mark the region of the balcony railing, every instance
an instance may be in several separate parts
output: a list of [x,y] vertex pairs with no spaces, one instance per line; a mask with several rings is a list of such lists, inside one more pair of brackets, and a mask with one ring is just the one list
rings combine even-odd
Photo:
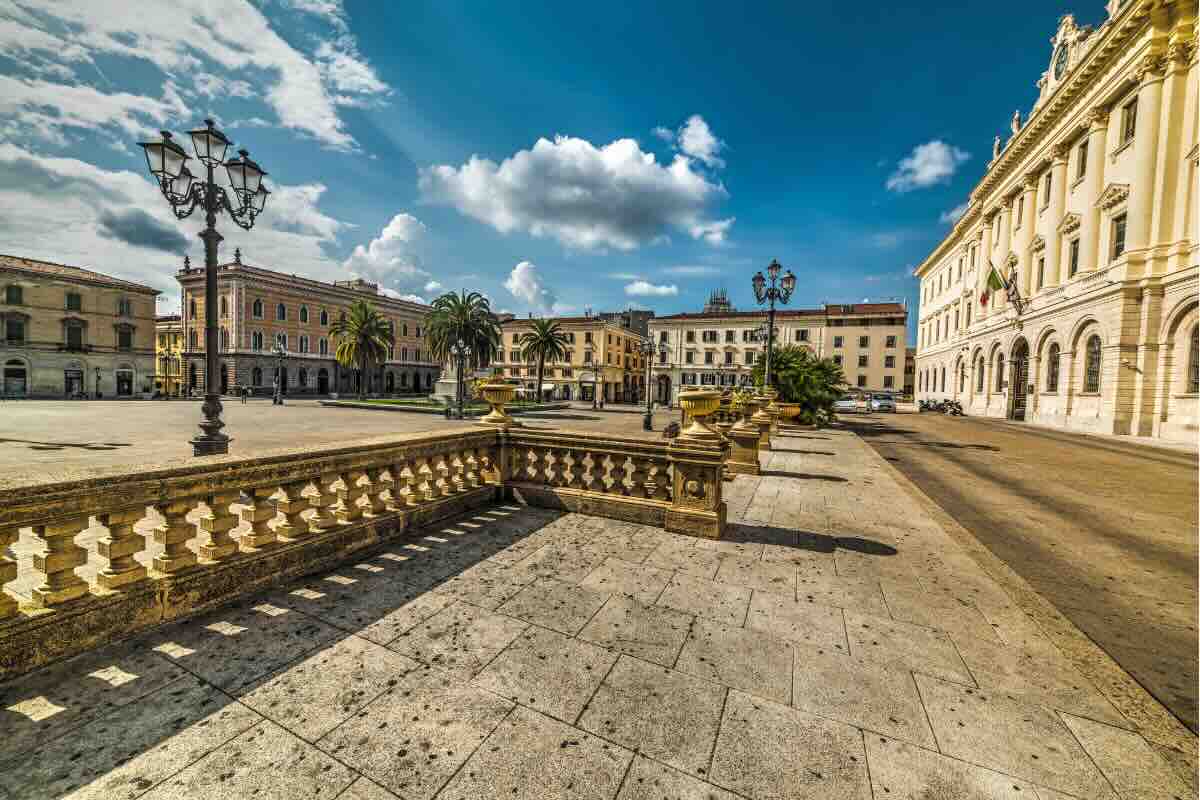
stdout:
[[[676,439],[670,444],[559,431],[481,426],[389,442],[250,459],[216,458],[209,463],[68,482],[16,487],[0,491],[0,680],[156,624],[191,615],[283,581],[324,568],[420,526],[504,499],[654,525],[697,535],[719,538],[725,521],[720,479],[726,449]],[[13,557],[8,547],[18,543],[22,558]]]

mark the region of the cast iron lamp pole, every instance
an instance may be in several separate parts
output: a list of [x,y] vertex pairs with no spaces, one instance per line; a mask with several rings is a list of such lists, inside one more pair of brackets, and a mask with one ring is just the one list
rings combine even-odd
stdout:
[[450,352],[456,358],[457,372],[456,393],[457,419],[465,419],[464,411],[465,385],[463,371],[466,359],[471,355],[471,348],[460,339],[455,344],[451,345]]
[[646,408],[643,420],[643,431],[653,431],[652,422],[653,405],[652,382],[652,372],[653,358],[656,353],[666,356],[667,350],[666,343],[660,342],[657,349],[652,341],[648,339],[638,345],[638,351],[646,361],[646,371],[645,394]]
[[273,405],[282,405],[283,363],[286,352],[281,342],[277,340],[272,352],[276,357],[277,361],[276,366]]
[[[269,192],[261,181],[266,174],[250,157],[246,150],[239,150],[239,157],[225,162],[225,152],[232,142],[215,127],[212,120],[205,120],[205,127],[189,131],[196,155],[206,169],[206,179],[196,182],[185,164],[189,158],[183,148],[174,142],[169,132],[162,130],[162,141],[138,143],[144,150],[149,168],[178,220],[188,217],[200,206],[205,211],[205,229],[199,234],[205,245],[205,398],[202,408],[204,419],[199,424],[201,431],[191,442],[195,456],[228,453],[229,437],[223,433],[222,408],[216,377],[219,370],[217,312],[217,245],[222,239],[215,229],[217,212],[224,210],[241,229],[249,230],[264,207]],[[215,169],[221,166],[225,167],[235,200],[215,181]]]
[[769,284],[761,271],[755,274],[751,281],[758,304],[768,304],[767,341],[764,375],[764,388],[772,387],[772,355],[774,340],[775,305],[777,301],[782,305],[786,305],[795,288],[796,279],[790,270],[779,280],[781,266],[774,258],[767,269]]

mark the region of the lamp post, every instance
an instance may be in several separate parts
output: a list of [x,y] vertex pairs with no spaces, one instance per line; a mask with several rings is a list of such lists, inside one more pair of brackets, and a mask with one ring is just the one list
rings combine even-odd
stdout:
[[465,383],[463,373],[466,360],[471,355],[471,348],[460,339],[450,346],[450,354],[455,357],[457,369],[456,396],[457,418],[464,419]]
[[101,371],[101,367],[95,367],[95,382],[94,386],[95,396],[98,400],[100,397],[100,391]]
[[[239,157],[226,161],[224,155],[232,142],[209,121],[205,119],[205,127],[189,131],[195,154],[206,169],[204,180],[196,181],[187,167],[188,156],[167,131],[162,131],[162,141],[138,143],[144,149],[149,169],[178,220],[188,217],[200,206],[205,211],[205,229],[199,234],[205,246],[205,398],[202,408],[204,419],[198,424],[202,431],[191,440],[195,456],[228,453],[229,437],[223,433],[222,409],[216,376],[219,370],[217,312],[217,250],[222,238],[215,228],[217,213],[224,210],[239,227],[249,230],[264,207],[269,192],[261,180],[266,174],[250,157],[246,150],[239,150]],[[234,198],[215,180],[215,170],[221,166],[225,167]]]
[[281,342],[277,340],[272,351],[276,358],[276,366],[273,405],[283,405],[283,364],[286,352]]
[[759,305],[768,304],[767,341],[764,375],[764,388],[772,386],[772,376],[771,372],[774,335],[775,306],[777,301],[782,305],[786,305],[795,288],[796,278],[789,269],[780,280],[781,265],[774,258],[767,269],[768,280],[760,270],[752,279],[754,294]]
[[643,420],[643,431],[652,431],[653,396],[652,389],[652,372],[653,358],[656,353],[664,357],[668,351],[666,342],[660,342],[657,348],[651,340],[647,339],[638,345],[637,350],[646,362],[645,400],[646,408]]

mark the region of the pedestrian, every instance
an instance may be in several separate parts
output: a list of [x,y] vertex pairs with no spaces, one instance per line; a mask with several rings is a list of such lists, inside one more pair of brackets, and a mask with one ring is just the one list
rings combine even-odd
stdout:
[[241,400],[242,404],[246,404],[248,402],[249,390],[249,386],[243,386],[240,390]]

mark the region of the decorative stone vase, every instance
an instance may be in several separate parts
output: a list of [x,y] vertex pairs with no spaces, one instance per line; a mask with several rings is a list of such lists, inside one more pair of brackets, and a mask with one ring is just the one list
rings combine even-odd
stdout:
[[739,419],[732,429],[736,431],[752,431],[757,435],[758,431],[758,427],[752,420],[755,414],[759,412],[760,406],[759,399],[748,393],[741,398]]
[[785,422],[796,424],[796,419],[801,415],[801,405],[797,403],[777,403],[780,410],[780,419]]
[[517,388],[511,384],[500,382],[490,382],[479,388],[480,392],[492,409],[477,422],[483,424],[506,427],[520,426],[518,422],[505,412],[505,405],[513,401]]
[[690,424],[682,430],[678,438],[693,442],[718,446],[722,440],[721,435],[707,424],[707,418],[718,410],[721,396],[718,391],[707,389],[691,389],[680,393],[679,402],[683,410],[685,420],[690,420]]
[[764,395],[768,397],[769,401],[765,409],[766,413],[771,417],[771,424],[770,431],[773,434],[778,432],[778,424],[781,413],[781,408],[777,401],[779,396],[779,391],[769,386],[764,391]]

